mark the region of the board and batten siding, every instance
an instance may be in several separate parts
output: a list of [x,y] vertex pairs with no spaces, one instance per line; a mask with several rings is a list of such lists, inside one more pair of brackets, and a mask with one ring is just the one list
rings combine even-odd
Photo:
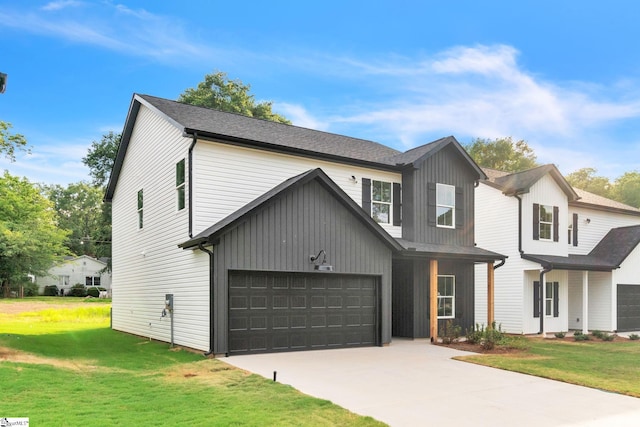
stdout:
[[[311,169],[320,168],[344,191],[359,205],[362,206],[362,178],[401,183],[401,174],[387,171],[319,160],[315,159],[243,147],[199,139],[194,150],[194,235],[216,223],[264,193],[288,179]],[[392,237],[401,237],[401,227],[388,224],[380,224]],[[355,182],[351,177],[356,176]]]
[[[640,224],[640,216],[634,215],[630,215],[614,212],[608,212],[600,210],[569,206],[570,217],[573,213],[578,213],[578,247],[569,246],[569,253],[587,255],[605,236],[610,230],[615,228],[636,225]],[[566,243],[566,236],[564,240]]]
[[[566,195],[560,188],[551,176],[547,174],[530,187],[530,191],[522,195],[523,247],[524,252],[530,254],[539,254],[561,256],[568,256],[567,231],[569,222],[568,200]],[[558,228],[559,236],[558,241],[538,240],[533,240],[533,205],[536,204],[558,207]]]
[[[188,207],[177,212],[175,181],[175,170],[177,162],[188,157],[188,150],[191,140],[182,136],[179,130],[144,106],[141,105],[112,201],[113,229],[113,274],[112,278],[113,308],[113,329],[164,341],[170,342],[170,316],[161,317],[164,308],[165,294],[174,294],[174,343],[200,350],[209,350],[209,279],[208,256],[198,251],[185,251],[176,246],[188,239]],[[143,212],[144,220],[144,229],[138,229],[137,192],[142,189],[144,199]]]
[[[453,146],[449,146],[416,165],[416,169],[410,170],[404,173],[405,189],[411,188],[413,191],[405,191],[403,195],[403,221],[402,238],[412,241],[462,246],[474,246],[474,189],[475,177],[472,170],[467,162]],[[456,218],[456,228],[437,227],[430,223],[436,218],[428,219],[429,205],[429,186],[437,183],[454,186],[462,190],[462,209],[456,205],[456,215],[462,215],[462,225],[458,224],[461,218]]]
[[[332,265],[335,273],[376,275],[380,277],[381,331],[381,343],[389,343],[391,339],[391,250],[371,231],[321,185],[313,180],[272,200],[265,206],[245,219],[236,227],[220,236],[219,243],[214,247],[215,269],[215,338],[214,350],[216,354],[227,352],[228,310],[228,284],[229,270],[242,270],[314,273],[314,265],[310,260],[311,255],[317,255],[321,248],[326,250],[328,264]],[[317,274],[333,274],[329,272],[318,272]]]
[[[518,251],[518,200],[514,197],[505,196],[501,191],[482,182],[475,190],[475,233],[477,245],[482,248],[509,256],[504,265],[494,270],[494,301],[495,305],[494,314],[496,322],[502,325],[503,330],[512,333],[523,333],[523,316],[522,312],[523,298],[523,270],[525,265]],[[487,325],[487,264],[476,264],[475,269],[475,323]]]

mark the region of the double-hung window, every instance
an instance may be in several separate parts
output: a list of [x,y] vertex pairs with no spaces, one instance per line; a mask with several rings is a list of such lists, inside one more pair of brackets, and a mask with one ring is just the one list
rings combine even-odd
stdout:
[[374,220],[379,223],[389,224],[391,222],[392,206],[392,187],[390,182],[379,181],[373,180],[371,183],[371,214]]
[[455,228],[455,199],[456,201],[455,187],[450,185],[440,184],[436,184],[436,205],[437,227]]
[[438,278],[438,297],[437,295],[438,318],[455,318],[455,276],[451,275],[439,275]]
[[553,218],[553,207],[546,205],[540,205],[539,207],[540,211],[539,215],[539,234],[540,240],[552,240]]
[[559,206],[553,206],[533,203],[533,239],[558,242],[559,240]]
[[185,208],[185,172],[185,159],[181,159],[176,165],[176,183],[177,205],[177,210],[179,211]]
[[[560,294],[559,289],[559,282],[546,282],[544,290],[544,298],[542,302],[542,306],[544,311],[544,315],[547,316],[559,317],[559,300]],[[540,318],[540,313],[541,293],[540,282],[534,280],[533,289],[534,293],[533,298],[533,314],[535,318]]]
[[144,190],[140,189],[137,194],[137,204],[138,228],[141,229],[143,228],[143,191]]

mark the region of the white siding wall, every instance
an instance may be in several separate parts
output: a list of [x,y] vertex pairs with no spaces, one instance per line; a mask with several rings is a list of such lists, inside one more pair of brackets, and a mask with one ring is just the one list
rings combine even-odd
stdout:
[[[564,256],[568,255],[567,239],[568,219],[568,201],[566,196],[551,177],[546,175],[533,185],[528,193],[522,195],[523,205],[523,249],[525,253]],[[559,207],[559,242],[540,240],[533,240],[533,203],[544,205],[555,206]]]
[[[640,224],[640,216],[628,215],[584,208],[569,207],[569,218],[574,213],[578,213],[578,247],[569,246],[569,252],[572,254],[588,254],[611,229],[615,228]],[[565,237],[567,232],[565,227],[564,231]],[[587,223],[587,219],[591,220]],[[566,244],[566,237],[564,241]]]
[[588,306],[589,312],[588,326],[589,330],[593,330],[612,331],[614,327],[612,318],[614,315],[612,306],[615,302],[613,296],[612,276],[616,276],[608,272],[589,272],[588,300],[589,300]]
[[[177,248],[178,244],[188,239],[188,209],[178,212],[176,206],[175,177],[175,164],[180,160],[187,157],[190,140],[181,136],[177,129],[143,106],[140,109],[113,199],[113,271],[112,282],[113,304],[113,325],[114,329],[165,341],[170,341],[170,317],[161,318],[166,293],[175,293],[174,327],[175,343],[201,350],[209,350],[209,283],[208,256],[198,251],[187,251]],[[137,207],[137,193],[141,188],[144,192],[144,229],[138,230]]]
[[[518,251],[518,200],[513,197],[507,197],[499,190],[481,183],[475,190],[475,240],[479,247],[503,254],[509,257],[503,266],[495,270],[495,291],[494,295],[495,309],[494,313],[496,322],[501,325],[504,331],[512,333],[523,333],[522,298],[523,264]],[[487,269],[486,264],[477,264],[475,270],[475,322],[481,324],[487,324]]]
[[624,261],[619,269],[615,273],[616,280],[617,284],[631,284],[636,285],[640,284],[640,245],[638,245]]
[[[202,231],[289,178],[314,168],[320,168],[354,200],[360,205],[362,201],[362,178],[401,183],[401,174],[323,161],[212,142],[199,140],[194,150],[194,191],[195,195],[194,216],[194,235]],[[394,237],[401,237],[401,228],[382,224],[383,228]],[[357,178],[357,183],[350,179],[352,175]]]
[[582,286],[583,274],[581,271],[568,271],[569,295],[570,295],[568,311],[568,325],[570,329],[582,330],[584,318],[582,306],[583,296],[583,284]]
[[[568,271],[552,271],[545,274],[545,282],[559,282],[559,317],[553,317],[553,313],[544,316],[544,331],[548,333],[553,332],[567,331],[569,327],[568,324],[568,313],[569,309],[568,294]],[[540,277],[539,270],[525,272],[524,297],[524,310],[525,322],[524,334],[531,334],[540,332],[540,318],[533,317],[533,281],[539,281]]]

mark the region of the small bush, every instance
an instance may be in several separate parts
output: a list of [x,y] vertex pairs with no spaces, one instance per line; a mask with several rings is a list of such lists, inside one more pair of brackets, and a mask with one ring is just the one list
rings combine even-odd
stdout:
[[640,339],[640,335],[633,333],[629,335],[629,339],[632,340],[638,340]]
[[574,340],[577,341],[586,341],[590,340],[589,335],[584,334],[580,333],[575,333],[574,336]]
[[53,285],[48,285],[50,286],[45,286],[43,294],[45,295],[43,296],[57,296],[59,295],[59,291],[57,286]]
[[93,286],[93,287],[88,288],[86,291],[87,295],[91,296],[98,299],[100,291],[106,291],[106,288]]
[[603,332],[598,330],[594,330],[593,332],[592,330],[592,335],[597,338],[602,339],[602,337],[606,334]]
[[496,344],[502,343],[504,336],[501,330],[501,325],[496,328],[496,324],[494,321],[489,329],[489,327],[485,330],[484,334],[484,338],[482,342],[481,341],[481,346],[486,350],[490,350],[494,348]]
[[555,337],[559,339],[565,338],[566,334],[565,332],[557,332],[556,334],[555,332]]
[[601,334],[600,338],[604,341],[613,341],[615,337],[615,334],[609,334],[605,332]]
[[467,330],[465,334],[466,341],[471,344],[477,344],[481,342],[484,336],[484,325],[479,325],[481,324],[476,323],[474,327],[471,331]]
[[80,284],[75,284],[67,291],[67,295],[69,296],[78,297],[86,297],[87,295],[87,291],[84,285]]
[[19,295],[21,286],[23,290],[23,295],[26,297],[30,297],[37,296],[39,288],[37,284],[29,281],[26,281],[20,284],[13,284],[10,290],[15,292]]

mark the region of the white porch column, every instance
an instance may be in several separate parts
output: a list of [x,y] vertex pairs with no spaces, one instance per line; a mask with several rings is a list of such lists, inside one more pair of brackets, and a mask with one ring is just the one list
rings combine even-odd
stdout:
[[583,326],[582,331],[584,335],[588,333],[588,300],[588,271],[583,271],[582,278],[582,318]]

